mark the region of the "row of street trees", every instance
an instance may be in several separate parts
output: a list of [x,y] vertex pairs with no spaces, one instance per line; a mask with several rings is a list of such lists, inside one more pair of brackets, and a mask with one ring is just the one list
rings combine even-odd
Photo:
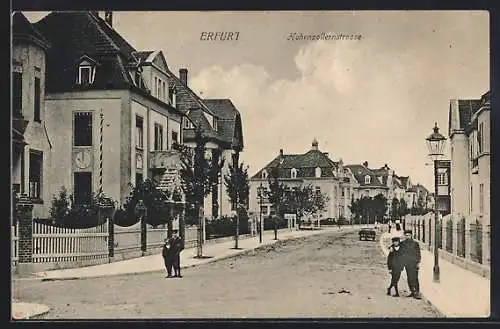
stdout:
[[389,216],[387,219],[385,215],[387,212],[388,206],[386,197],[381,194],[379,194],[372,198],[364,196],[362,198],[355,200],[351,200],[350,210],[354,217],[354,221],[358,223],[373,223],[376,221],[382,223],[386,223],[389,219],[396,220],[401,220],[406,214],[419,215],[427,213],[425,198],[422,196],[419,197],[416,204],[409,208],[406,202],[403,198],[399,199],[395,197],[391,200],[391,206]]
[[351,200],[351,204],[349,207],[354,217],[354,223],[367,223],[382,222],[386,221],[385,215],[388,209],[387,198],[383,194],[379,194],[372,198],[365,196],[359,199]]

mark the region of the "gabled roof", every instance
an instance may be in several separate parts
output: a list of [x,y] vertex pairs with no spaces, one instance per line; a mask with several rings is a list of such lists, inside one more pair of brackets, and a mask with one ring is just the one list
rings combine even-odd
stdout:
[[51,47],[48,52],[46,61],[47,67],[46,88],[48,92],[62,92],[71,91],[78,87],[75,80],[78,64],[77,60],[85,55],[100,63],[100,65],[93,84],[86,89],[125,89],[134,85],[126,69],[131,61],[136,61],[132,54],[135,50],[131,45],[101,19],[88,12],[52,12],[34,25],[50,41]]
[[481,104],[481,100],[458,100],[459,114],[460,128],[462,129],[466,129],[469,124],[474,113],[479,109]]
[[16,43],[24,41],[27,42],[31,42],[39,46],[45,50],[49,48],[50,44],[47,40],[28,20],[21,12],[14,12],[12,19],[12,24],[13,42]]
[[176,91],[176,105],[179,110],[184,113],[191,109],[195,108],[199,108],[203,110],[209,114],[215,116],[211,109],[204,103],[202,99],[187,86],[181,82],[179,78],[174,75],[169,69],[167,72],[169,86],[175,87]]
[[134,56],[138,59],[139,62],[145,62],[148,58],[154,51],[136,51],[138,52],[134,52]]
[[408,192],[416,193],[420,195],[422,193],[425,195],[429,194],[429,192],[424,186],[420,184],[415,184],[417,185],[412,185],[411,187],[407,189],[407,193]]
[[[230,99],[202,99],[169,70],[167,70],[167,74],[169,82],[169,89],[175,88],[176,92],[176,106],[181,112],[186,113],[193,111],[195,109],[199,109],[200,112],[196,111],[193,115],[198,116],[198,120],[202,123],[202,127],[204,132],[208,137],[216,140],[227,148],[234,148],[243,149],[243,138],[241,117],[239,112]],[[201,120],[202,111],[217,118],[217,130],[216,132],[211,122],[209,122],[205,119]],[[194,131],[191,129],[184,129],[184,140],[194,138]],[[193,122],[197,121],[193,118]]]
[[243,148],[243,135],[241,121],[241,117],[239,112],[230,99],[205,99],[204,102],[213,112],[218,118],[217,126],[217,131],[224,141],[231,144],[232,148],[236,146],[235,144],[239,144],[240,147]]
[[[366,167],[362,165],[357,164],[345,165],[350,171],[351,171],[359,185],[364,188],[387,188],[387,186],[380,181],[377,176],[373,171]],[[365,179],[366,175],[370,177],[370,183],[365,183]]]
[[[218,140],[219,138],[218,134],[213,130],[210,124],[201,109],[195,108],[197,109],[191,109],[187,114],[188,118],[196,125],[200,125],[204,136],[210,139],[214,139]],[[194,139],[195,135],[195,129],[184,129],[184,139]]]
[[382,181],[382,184],[387,185],[390,168],[386,165],[382,167],[377,169],[370,169],[377,177],[381,177]]
[[318,150],[313,149],[303,154],[287,154],[279,155],[270,162],[263,168],[256,173],[252,178],[262,178],[262,172],[265,170],[269,172],[272,168],[276,168],[282,158],[282,162],[279,166],[279,177],[287,178],[291,177],[290,172],[292,168],[297,169],[297,177],[300,178],[311,177],[311,178],[315,177],[315,171],[317,167],[321,168],[321,177],[335,177],[333,173],[338,167],[338,163],[333,161],[324,153]]

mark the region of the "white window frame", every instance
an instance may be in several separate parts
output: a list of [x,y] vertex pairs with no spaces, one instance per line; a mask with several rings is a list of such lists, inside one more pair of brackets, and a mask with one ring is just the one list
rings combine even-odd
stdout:
[[371,177],[368,175],[367,174],[364,178],[365,185],[366,184],[370,184],[371,182]]
[[265,179],[268,177],[268,173],[267,170],[263,170],[262,173],[262,178]]
[[95,77],[95,66],[94,66],[90,64],[80,64],[79,67],[78,80],[78,84],[84,84],[82,78],[83,74],[82,73],[84,70],[88,70],[88,85],[93,84]]
[[315,177],[317,178],[321,178],[322,172],[321,168],[320,167],[316,167],[315,170]]
[[[135,147],[139,149],[143,149],[144,147],[144,119],[142,116],[138,115],[136,115],[135,124]],[[138,127],[137,124],[137,120],[139,117],[142,121],[142,123],[141,127]],[[140,130],[140,135],[139,133]]]
[[291,170],[291,178],[293,179],[297,178],[297,169],[293,168]]

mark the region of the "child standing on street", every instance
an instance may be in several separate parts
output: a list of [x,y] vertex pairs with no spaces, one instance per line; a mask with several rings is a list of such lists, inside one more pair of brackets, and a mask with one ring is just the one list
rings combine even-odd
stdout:
[[387,295],[391,295],[391,289],[394,288],[395,292],[394,297],[399,297],[398,284],[404,265],[403,258],[402,250],[400,244],[400,237],[394,237],[390,240],[392,240],[392,244],[389,248],[389,253],[387,259],[387,263],[388,269],[391,275],[391,280],[390,285],[387,289]]

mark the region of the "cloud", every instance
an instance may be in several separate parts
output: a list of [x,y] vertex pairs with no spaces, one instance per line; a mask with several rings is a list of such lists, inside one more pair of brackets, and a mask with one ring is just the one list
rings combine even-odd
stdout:
[[[226,69],[216,66],[207,68],[191,79],[191,85],[195,91],[202,91],[205,98],[230,98],[242,114],[245,143],[245,149],[242,158],[250,167],[250,172],[254,173],[276,156],[282,147],[286,153],[303,153],[307,151],[313,138],[317,137],[321,149],[328,152],[335,161],[340,158],[349,163],[360,163],[366,159],[375,166],[387,163],[403,175],[418,173],[419,167],[424,167],[426,151],[424,137],[431,130],[434,118],[421,115],[429,112],[429,89],[440,84],[432,73],[433,68],[418,51],[405,48],[403,52],[380,53],[379,46],[367,40],[340,42],[317,41],[304,45],[295,55],[295,68],[299,73],[297,78],[276,80],[264,67],[251,64],[243,64]],[[439,118],[446,117],[448,95],[441,97],[442,106]],[[445,132],[446,122],[443,118],[440,124]],[[428,176],[427,169],[421,168],[424,176]]]

